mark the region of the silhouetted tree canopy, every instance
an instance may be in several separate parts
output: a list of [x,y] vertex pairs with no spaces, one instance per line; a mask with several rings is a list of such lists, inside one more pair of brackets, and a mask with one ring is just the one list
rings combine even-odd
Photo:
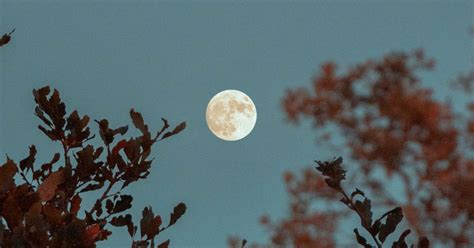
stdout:
[[[50,139],[61,144],[62,150],[54,154],[49,162],[39,164],[36,160],[37,149],[34,145],[30,146],[28,155],[18,163],[7,157],[6,162],[0,166],[0,247],[96,247],[96,243],[111,236],[110,226],[126,227],[132,239],[132,247],[155,247],[155,239],[165,230],[176,223],[186,211],[186,204],[178,203],[171,213],[167,224],[160,215],[155,214],[150,206],[143,209],[140,225],[134,224],[131,215],[126,213],[132,206],[133,196],[125,193],[124,189],[132,183],[146,178],[149,174],[153,159],[149,158],[154,144],[179,133],[185,129],[187,123],[183,122],[170,131],[168,121],[162,118],[163,126],[156,132],[151,132],[140,113],[131,108],[130,115],[134,127],[140,131],[140,136],[125,138],[129,126],[113,128],[106,119],[95,120],[99,127],[99,135],[103,142],[102,146],[95,147],[87,142],[95,137],[89,129],[90,119],[87,115],[81,116],[76,110],[68,113],[58,91],[45,87],[32,91],[36,103],[35,114],[43,123],[37,127]],[[89,210],[81,205],[83,197],[91,197],[85,193],[91,191],[102,192]],[[168,247],[170,240],[165,240],[156,247],[163,248]]]

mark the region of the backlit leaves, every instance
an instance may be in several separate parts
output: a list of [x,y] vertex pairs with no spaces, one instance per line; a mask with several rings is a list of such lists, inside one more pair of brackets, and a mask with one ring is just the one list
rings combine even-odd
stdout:
[[147,239],[153,239],[160,231],[160,227],[162,223],[162,219],[159,215],[155,216],[153,212],[151,207],[147,207],[143,210],[142,214],[142,218],[140,222],[140,227],[141,237],[147,236]]
[[64,182],[64,174],[63,170],[59,170],[54,172],[49,175],[39,187],[38,189],[39,195],[42,201],[48,201],[52,199],[55,196],[58,186]]
[[38,127],[41,131],[54,141],[59,140],[63,138],[64,134],[63,128],[66,122],[65,117],[66,113],[66,109],[65,105],[60,98],[58,90],[53,90],[53,92],[50,96],[50,87],[44,87],[37,90],[33,90],[34,97],[37,104],[37,108],[35,110],[36,114],[44,123],[47,127],[40,125]]
[[[402,221],[403,217],[402,209],[397,207],[387,212],[374,222],[373,221],[373,215],[371,202],[360,189],[356,189],[349,197],[341,185],[341,183],[345,178],[346,171],[342,168],[342,158],[340,157],[331,162],[317,162],[319,166],[317,168],[322,174],[322,175],[327,177],[326,182],[328,186],[338,191],[343,197],[341,201],[351,210],[355,212],[360,218],[362,227],[371,235],[375,243],[374,246],[369,243],[366,238],[360,234],[357,228],[354,231],[357,242],[365,248],[377,247],[381,248],[387,237],[395,231],[398,224]],[[392,248],[408,248],[404,238],[410,233],[410,230],[405,230],[398,240],[394,242]],[[425,238],[421,238],[418,247],[429,247],[429,241]],[[361,200],[353,200],[357,196],[364,198]],[[385,223],[381,222],[385,217]]]
[[82,201],[82,199],[79,195],[75,195],[72,199],[71,201],[70,212],[75,215],[77,215],[77,214],[80,209],[80,205]]
[[[127,138],[123,137],[116,143],[117,135],[123,136],[128,132],[128,125],[112,129],[106,119],[96,121],[99,126],[99,135],[103,142],[103,147],[86,143],[95,137],[90,132],[90,118],[86,115],[80,115],[76,110],[68,114],[58,91],[43,86],[43,88],[32,90],[36,104],[35,113],[42,123],[38,128],[53,141],[60,143],[61,150],[53,155],[50,161],[35,167],[37,150],[34,145],[30,146],[29,155],[17,164],[7,156],[7,162],[0,166],[0,246],[8,247],[96,247],[97,242],[107,239],[111,232],[106,224],[109,223],[113,226],[126,227],[132,239],[132,247],[155,247],[154,240],[159,233],[173,224],[184,214],[186,207],[181,202],[171,214],[170,225],[161,228],[162,221],[159,215],[154,215],[150,207],[145,208],[141,222],[141,231],[146,238],[137,240],[137,226],[133,224],[132,215],[124,213],[132,207],[133,196],[121,193],[131,183],[146,178],[150,172],[152,161],[149,157],[154,143],[159,142],[158,138],[163,132],[169,137],[182,131],[186,126],[182,123],[169,132],[165,133],[169,127],[169,123],[165,120],[156,137],[151,139],[149,130],[140,113],[132,109],[130,113],[134,126],[140,131],[141,135]],[[91,190],[98,192],[94,205],[89,208],[80,205]],[[166,248],[169,244],[169,239],[158,246]],[[19,185],[15,185],[15,178],[25,181]]]
[[[155,215],[151,207],[147,207],[143,209],[142,213],[142,217],[140,221],[140,228],[141,240],[134,241],[132,247],[140,247],[149,245],[153,246],[155,237],[161,232],[166,229],[175,224],[180,217],[185,213],[186,209],[186,205],[183,203],[179,203],[173,210],[170,216],[170,220],[167,226],[162,227],[163,222],[160,215]],[[168,240],[157,246],[159,247],[168,247],[170,241]],[[124,224],[127,220],[122,217],[120,224]],[[131,227],[129,224],[128,228],[130,233]],[[133,236],[136,231],[133,231],[133,234],[130,235]],[[133,228],[136,229],[136,227]]]
[[[327,224],[319,231],[314,233],[315,225],[314,215],[331,216],[334,205],[340,200],[348,206],[358,200],[363,204],[365,196],[370,196],[372,207],[391,209],[395,206],[402,206],[407,226],[412,230],[414,236],[428,235],[434,246],[447,247],[471,247],[474,242],[473,234],[474,204],[465,200],[474,198],[474,165],[472,157],[474,126],[473,112],[460,111],[449,102],[435,96],[438,92],[423,82],[425,72],[433,68],[434,62],[419,49],[412,52],[392,52],[380,58],[369,59],[345,68],[332,61],[325,62],[307,87],[295,87],[288,90],[282,100],[284,113],[291,122],[313,121],[315,135],[337,153],[349,153],[351,164],[351,174],[347,176],[346,185],[357,186],[365,191],[364,196],[357,190],[347,197],[340,197],[340,191],[327,192],[339,188],[338,180],[333,177],[324,178],[315,176],[306,168],[299,173],[285,172],[285,181],[290,200],[289,215],[276,223],[266,220],[265,225],[271,232],[271,247],[283,247],[298,244],[305,247],[339,247],[338,228],[324,236],[319,234],[329,229]],[[387,241],[399,238],[388,235],[394,227],[400,215],[394,213],[381,219],[374,216],[378,212],[374,211],[370,233]],[[332,223],[336,226],[346,223],[347,213],[353,209],[348,208],[334,217]],[[394,185],[401,186],[404,190],[392,190]],[[466,106],[474,106],[469,96]],[[369,236],[367,242],[374,242]],[[326,183],[331,187],[322,187]],[[468,95],[473,91],[465,91]]]
[[83,142],[89,138],[90,132],[89,127],[88,129],[89,118],[86,114],[81,118],[77,111],[73,111],[67,119],[67,124],[65,129],[69,131],[65,140],[66,144],[71,148],[73,148],[82,146]]
[[130,110],[130,115],[132,120],[135,127],[141,131],[144,137],[150,139],[150,133],[148,129],[148,125],[145,124],[142,116],[141,113],[136,112],[134,109],[133,109]]

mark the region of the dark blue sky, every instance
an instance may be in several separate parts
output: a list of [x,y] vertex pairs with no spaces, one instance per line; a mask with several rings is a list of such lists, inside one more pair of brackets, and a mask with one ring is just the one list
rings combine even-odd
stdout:
[[[185,132],[157,145],[153,155],[157,158],[149,178],[132,186],[128,192],[134,196],[133,214],[137,221],[143,208],[149,204],[154,210],[166,216],[176,203],[183,200],[188,206],[188,211],[175,227],[163,234],[164,238],[171,238],[173,247],[224,247],[228,235],[237,234],[253,241],[264,241],[265,233],[256,221],[265,212],[277,217],[285,215],[287,200],[281,174],[288,169],[296,170],[316,159],[328,159],[338,154],[315,139],[308,124],[296,128],[286,123],[280,107],[280,100],[287,88],[308,85],[321,63],[333,59],[343,67],[370,58],[376,58],[394,50],[410,50],[421,47],[437,61],[436,69],[422,77],[427,86],[434,87],[439,97],[444,97],[449,80],[469,67],[473,51],[473,40],[467,32],[473,21],[473,3],[457,1],[446,3],[440,1],[404,2],[346,1],[325,1],[298,3],[273,2],[249,3],[222,3],[206,1],[180,2],[122,1],[118,3],[107,1],[88,3],[76,1],[44,2],[0,0],[0,25],[2,33],[16,27],[12,43],[0,50],[0,153],[19,159],[27,155],[27,145],[36,144],[40,153],[38,161],[43,162],[50,159],[52,152],[60,147],[48,141],[36,128],[38,121],[33,114],[34,105],[31,89],[48,84],[60,90],[70,110],[74,108],[94,119],[107,118],[116,126],[129,123],[128,110],[133,107],[142,112],[151,127],[160,127],[160,117],[166,117],[172,124],[187,120],[188,126]],[[214,94],[228,88],[244,91],[253,99],[258,111],[257,125],[249,136],[239,142],[225,142],[214,137],[207,128],[204,115],[207,103]],[[130,241],[125,230],[120,229],[99,247],[129,247]]]

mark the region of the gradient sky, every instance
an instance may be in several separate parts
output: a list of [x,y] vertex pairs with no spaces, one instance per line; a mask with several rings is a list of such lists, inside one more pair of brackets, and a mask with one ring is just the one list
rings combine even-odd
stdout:
[[[36,127],[40,123],[33,114],[34,104],[31,93],[32,88],[49,85],[60,90],[69,110],[76,109],[82,114],[86,113],[93,119],[108,118],[113,126],[130,124],[128,113],[131,106],[142,112],[150,127],[160,128],[160,117],[166,117],[172,124],[186,120],[189,126],[183,133],[157,145],[153,155],[157,158],[149,178],[130,187],[128,192],[134,196],[132,213],[137,222],[144,206],[151,205],[155,211],[167,217],[175,204],[184,200],[189,210],[176,226],[162,234],[162,238],[171,238],[173,247],[225,247],[227,235],[235,234],[253,241],[264,241],[267,233],[258,225],[258,219],[264,212],[277,217],[285,215],[287,203],[282,174],[286,169],[296,170],[310,164],[315,159],[328,159],[339,154],[330,150],[316,139],[307,123],[299,127],[288,124],[280,107],[280,100],[287,88],[308,85],[321,63],[333,59],[342,67],[395,50],[407,51],[421,47],[437,61],[436,70],[422,75],[426,85],[434,87],[439,97],[446,97],[447,82],[469,67],[473,53],[473,41],[467,30],[473,23],[473,1],[443,3],[439,1],[410,2],[340,1],[298,2],[222,3],[205,1],[179,2],[122,1],[118,4],[111,1],[80,2],[76,1],[46,2],[0,0],[0,33],[16,28],[11,44],[0,49],[0,154],[7,153],[17,160],[26,156],[29,144],[36,144],[39,152],[37,161],[45,163],[59,146],[49,141]],[[214,137],[207,128],[204,114],[209,99],[218,92],[228,88],[242,90],[253,99],[258,111],[257,125],[249,136],[239,142],[225,142]],[[125,229],[114,229],[114,234],[98,247],[130,247],[130,240]]]

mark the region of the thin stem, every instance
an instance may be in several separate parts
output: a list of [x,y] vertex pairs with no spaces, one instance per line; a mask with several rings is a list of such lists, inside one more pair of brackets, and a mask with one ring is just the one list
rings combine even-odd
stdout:
[[23,171],[20,171],[20,176],[21,174],[22,178],[25,182],[26,183],[30,186],[30,187],[35,188],[33,184],[32,186],[32,184],[26,177],[26,176]]

